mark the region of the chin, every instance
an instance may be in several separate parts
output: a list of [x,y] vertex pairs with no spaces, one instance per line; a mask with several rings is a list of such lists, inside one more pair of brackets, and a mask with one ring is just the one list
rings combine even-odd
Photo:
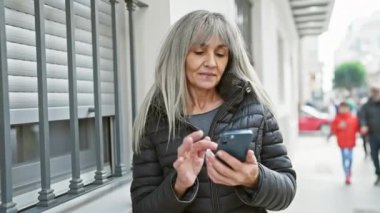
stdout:
[[215,89],[217,84],[213,83],[211,84],[201,84],[196,86],[200,89],[208,90],[213,89]]

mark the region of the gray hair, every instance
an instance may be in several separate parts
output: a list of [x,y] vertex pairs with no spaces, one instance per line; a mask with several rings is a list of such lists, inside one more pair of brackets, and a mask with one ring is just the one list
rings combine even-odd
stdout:
[[160,93],[165,108],[169,129],[169,140],[176,135],[176,129],[175,121],[182,120],[187,113],[186,108],[189,95],[185,73],[185,61],[189,50],[193,45],[197,45],[205,43],[213,36],[217,36],[229,49],[229,54],[228,71],[241,79],[250,83],[260,103],[271,110],[271,102],[252,66],[246,51],[243,39],[236,25],[231,23],[221,14],[202,10],[198,10],[190,13],[184,16],[174,24],[168,34],[159,54],[155,72],[155,81],[144,100],[135,121],[133,129],[134,148],[135,152],[139,152],[140,148],[140,142],[145,132],[146,123],[149,110],[155,97]]

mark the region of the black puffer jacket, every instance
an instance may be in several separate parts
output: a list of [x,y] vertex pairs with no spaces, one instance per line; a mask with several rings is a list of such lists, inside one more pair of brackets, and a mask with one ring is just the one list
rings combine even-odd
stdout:
[[[182,142],[183,137],[196,130],[193,126],[185,122],[178,122],[178,135],[168,143],[168,126],[164,116],[162,116],[162,106],[158,104],[150,110],[145,136],[141,143],[141,153],[133,156],[133,178],[131,189],[133,212],[142,212],[146,213],[157,212],[246,212],[266,212],[266,209],[273,210],[280,210],[286,208],[294,198],[296,189],[296,176],[284,145],[283,140],[276,121],[271,113],[263,108],[257,101],[248,83],[241,81],[228,79],[224,76],[219,91],[225,101],[215,117],[211,126],[209,135],[213,141],[218,141],[219,134],[226,130],[245,129],[251,129],[255,134],[254,140],[251,147],[254,151],[259,163],[260,174],[258,188],[252,189],[241,187],[231,187],[212,183],[208,178],[205,165],[201,171],[196,182],[185,194],[180,201],[176,196],[173,187],[176,173],[172,165],[177,156],[177,149]],[[222,88],[231,88],[226,91]],[[253,145],[257,141],[257,146]]]
[[376,101],[372,99],[370,99],[367,103],[363,105],[363,106],[359,112],[360,124],[363,126],[368,126],[369,128],[369,135],[372,136],[376,135],[380,135],[380,101]]

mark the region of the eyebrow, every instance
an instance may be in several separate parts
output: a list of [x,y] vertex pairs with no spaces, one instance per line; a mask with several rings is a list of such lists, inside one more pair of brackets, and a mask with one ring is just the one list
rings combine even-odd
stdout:
[[[219,48],[227,48],[229,47],[225,44],[220,44],[216,47]],[[200,47],[205,47],[209,45],[206,43],[202,43],[201,42]]]

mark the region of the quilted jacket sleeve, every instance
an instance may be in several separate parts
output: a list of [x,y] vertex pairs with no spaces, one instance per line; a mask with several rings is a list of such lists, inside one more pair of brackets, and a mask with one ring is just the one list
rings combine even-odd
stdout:
[[138,154],[134,153],[133,160],[133,180],[131,186],[131,192],[133,212],[156,212],[163,209],[166,212],[182,212],[194,199],[197,193],[199,184],[197,179],[195,184],[190,188],[187,191],[181,199],[177,198],[173,188],[173,182],[176,178],[176,174],[174,171],[165,177],[161,167],[154,147],[151,141],[146,139],[142,141],[141,152]]
[[242,201],[248,205],[257,207],[261,207],[270,210],[282,210],[289,206],[295,196],[296,190],[296,174],[292,167],[291,161],[287,155],[287,150],[283,143],[283,139],[276,121],[272,113],[267,112],[265,118],[263,119],[264,125],[261,157],[261,162],[259,165],[260,174],[259,175],[259,183],[257,188],[253,189],[242,187],[237,187],[237,194]]

